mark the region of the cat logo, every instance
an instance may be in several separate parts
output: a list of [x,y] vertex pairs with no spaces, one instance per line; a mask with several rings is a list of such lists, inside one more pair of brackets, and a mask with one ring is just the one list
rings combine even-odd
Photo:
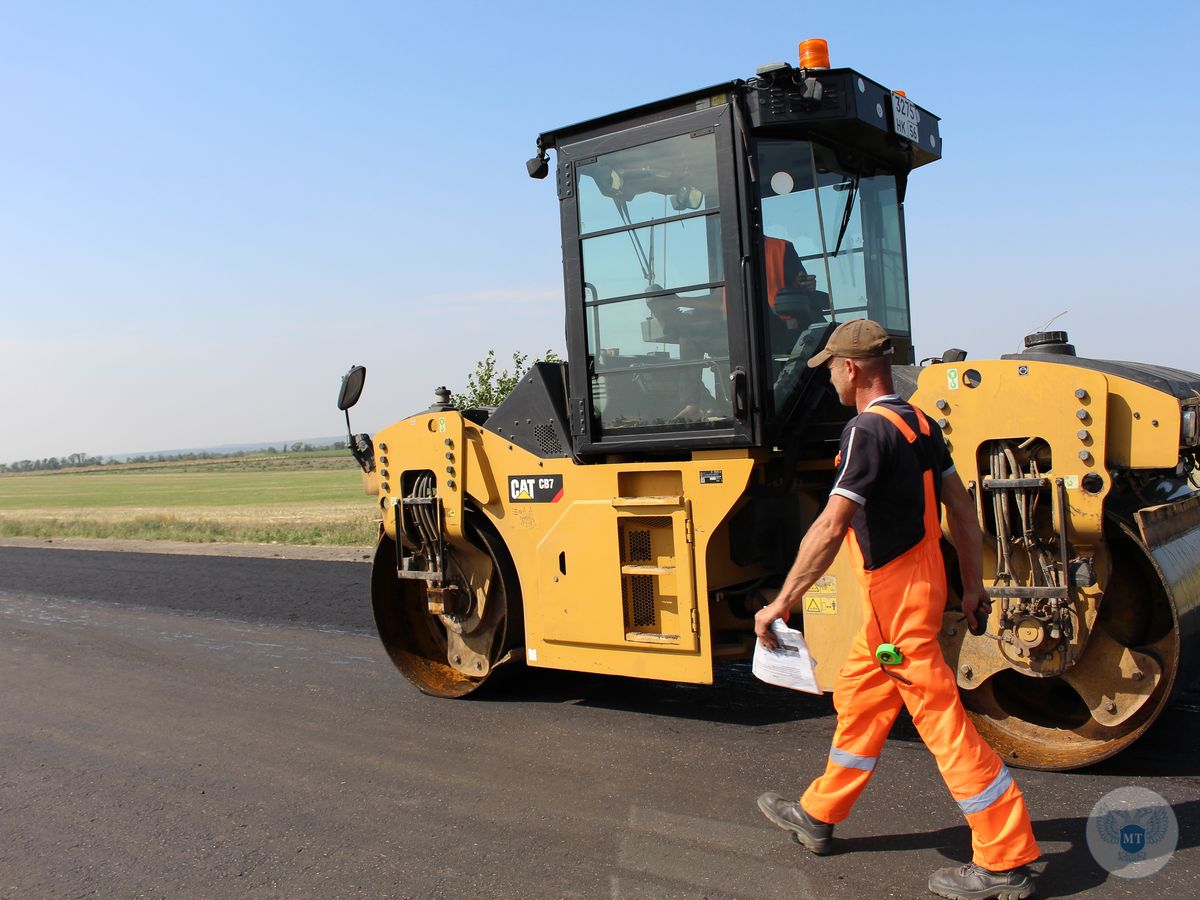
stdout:
[[563,475],[539,476],[518,475],[509,477],[509,498],[513,502],[556,503],[562,499],[563,491]]

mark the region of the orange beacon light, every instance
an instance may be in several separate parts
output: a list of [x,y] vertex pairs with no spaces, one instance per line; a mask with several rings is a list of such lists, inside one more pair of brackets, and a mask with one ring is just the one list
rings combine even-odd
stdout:
[[826,69],[830,67],[828,44],[825,39],[815,38],[802,41],[799,45],[799,64],[802,69]]

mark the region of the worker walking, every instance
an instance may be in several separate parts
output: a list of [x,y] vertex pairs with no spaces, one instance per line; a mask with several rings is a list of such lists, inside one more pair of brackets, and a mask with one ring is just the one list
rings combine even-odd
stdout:
[[971,628],[981,630],[991,606],[982,584],[981,540],[974,505],[955,471],[939,428],[894,393],[891,374],[892,343],[885,329],[868,319],[840,324],[808,366],[829,365],[831,381],[842,403],[859,411],[843,431],[836,480],[826,506],[804,538],[778,597],[755,616],[755,632],[768,648],[777,644],[769,628],[825,573],[846,535],[865,598],[866,623],[856,636],[835,684],[834,701],[838,719],[826,769],[796,803],[769,792],[757,801],[764,815],[815,854],[829,852],[834,825],[846,818],[871,777],[889,731],[902,705],[906,708],[972,830],[973,862],[939,870],[929,878],[929,890],[946,898],[1026,898],[1034,895],[1034,881],[1024,866],[1039,856],[1023,796],[1003,762],[978,734],[962,707],[954,675],[943,659],[937,639],[946,600],[939,507],[944,503],[963,578],[962,609]]

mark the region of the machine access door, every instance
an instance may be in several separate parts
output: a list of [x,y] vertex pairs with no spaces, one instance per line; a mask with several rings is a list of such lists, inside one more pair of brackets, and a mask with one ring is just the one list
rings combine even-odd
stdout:
[[709,108],[666,118],[559,147],[559,186],[563,220],[573,436],[579,453],[648,448],[739,447],[751,443],[746,327],[742,298],[737,190],[733,170],[732,113],[722,101]]
[[710,654],[700,652],[692,509],[690,500],[679,495],[618,497],[574,502],[537,545],[537,614],[527,620],[527,635],[534,650],[529,663],[576,670],[694,682],[711,681]]

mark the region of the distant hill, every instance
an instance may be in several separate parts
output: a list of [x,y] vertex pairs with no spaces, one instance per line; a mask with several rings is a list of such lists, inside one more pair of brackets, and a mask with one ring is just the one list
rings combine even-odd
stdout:
[[123,462],[136,457],[165,457],[204,453],[223,454],[263,451],[273,447],[277,450],[288,449],[296,442],[320,447],[347,440],[345,434],[331,437],[292,438],[285,440],[219,445],[204,447],[129,452],[103,455],[105,459]]

